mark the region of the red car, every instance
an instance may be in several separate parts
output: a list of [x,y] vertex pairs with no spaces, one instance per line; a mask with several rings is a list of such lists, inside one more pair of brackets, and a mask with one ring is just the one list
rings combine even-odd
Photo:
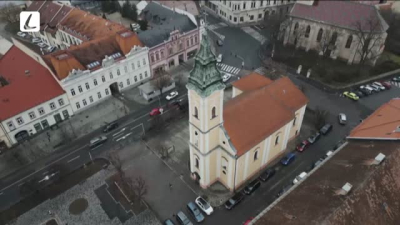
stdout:
[[387,89],[390,89],[391,88],[391,84],[388,82],[380,82],[382,85],[383,86]]
[[310,142],[306,140],[303,141],[303,142],[296,147],[297,151],[302,152],[310,145]]
[[251,223],[250,222],[255,218],[252,217],[248,219],[248,221],[247,219],[243,225],[247,225]]
[[161,113],[163,109],[161,108],[155,108],[150,112],[150,116],[155,116],[161,114]]

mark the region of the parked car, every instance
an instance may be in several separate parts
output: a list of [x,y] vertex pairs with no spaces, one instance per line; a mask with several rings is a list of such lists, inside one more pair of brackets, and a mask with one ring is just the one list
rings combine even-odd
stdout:
[[201,210],[207,214],[207,215],[211,215],[213,212],[213,208],[205,199],[201,197],[197,197],[195,200],[195,202]]
[[218,46],[223,46],[223,41],[220,39],[219,38],[216,42]]
[[17,32],[17,35],[20,37],[25,37],[26,35],[26,33],[22,32]]
[[159,107],[158,108],[154,108],[150,113],[150,116],[155,116],[161,114],[161,113],[163,109]]
[[280,197],[281,196],[289,190],[292,186],[292,184],[285,186],[282,190],[277,193],[277,197]]
[[332,129],[333,126],[330,124],[325,124],[320,130],[319,132],[324,135],[328,134]]
[[32,41],[32,43],[40,43],[42,40],[39,38],[33,38]]
[[320,159],[316,161],[313,165],[313,169],[314,168],[320,165],[324,160],[325,159],[321,158]]
[[333,154],[333,151],[329,151],[321,158],[325,159],[329,157],[329,156]]
[[381,90],[382,89],[378,86],[373,84],[369,86],[376,92],[380,92]]
[[176,216],[176,220],[182,225],[193,225],[193,224],[188,218],[182,211],[179,211]]
[[175,223],[170,219],[166,219],[168,220],[165,220],[163,224],[166,225],[175,225]]
[[381,92],[382,91],[387,89],[379,82],[373,82],[373,85],[375,85],[380,88]]
[[391,84],[388,82],[381,82],[382,85],[387,89],[391,89]]
[[259,179],[264,182],[265,182],[270,179],[270,178],[274,176],[275,172],[276,172],[275,169],[269,168],[271,169],[268,169],[259,176]]
[[248,195],[252,194],[254,191],[260,187],[261,183],[258,179],[257,179],[253,181],[248,184],[244,189],[244,193]]
[[308,138],[308,142],[311,144],[314,144],[320,137],[321,135],[318,131],[317,133]]
[[216,60],[217,60],[218,63],[221,63],[222,61],[222,54],[219,54]]
[[178,96],[178,92],[177,91],[173,91],[169,93],[166,97],[166,98],[168,101],[173,99],[174,98]]
[[352,93],[354,93],[360,98],[362,98],[366,96],[362,91],[356,90]]
[[296,157],[294,153],[290,153],[287,155],[280,161],[282,165],[286,166],[290,164],[291,162],[295,160],[295,156]]
[[223,74],[222,78],[223,82],[227,82],[231,77],[231,74],[230,74],[224,73],[226,74]]
[[52,46],[50,46],[47,48],[46,49],[48,52],[52,52],[56,50],[56,47]]
[[90,140],[89,148],[90,146],[90,148],[94,148],[98,146],[99,146],[107,141],[107,137],[105,136],[101,136],[94,138]]
[[339,122],[340,124],[345,125],[347,122],[347,118],[345,114],[344,113],[340,113],[338,116]]
[[36,44],[41,48],[45,48],[47,45],[46,44],[41,42],[41,43]]
[[360,89],[365,92],[369,95],[375,92],[376,92],[373,88],[368,85],[364,85],[366,86],[360,86]]
[[235,195],[225,202],[225,207],[226,209],[231,210],[233,208],[243,200],[244,196],[242,192],[239,192],[235,194]]
[[109,124],[104,127],[103,132],[106,133],[117,128],[118,128],[119,125],[118,122],[113,122]]
[[255,218],[251,217],[249,219],[245,221],[243,225],[247,225],[251,223],[250,222]]
[[400,82],[400,76],[392,78],[392,81],[396,82]]
[[359,98],[355,93],[346,91],[342,94],[345,96],[351,99],[356,101],[360,99]]
[[295,184],[304,179],[307,175],[307,173],[305,172],[300,173],[293,181],[293,184]]
[[371,86],[373,85],[365,85],[365,88],[372,91],[372,93],[379,92],[379,90],[376,90],[376,89]]
[[310,145],[310,142],[308,140],[304,140],[303,142],[299,144],[296,148],[297,151],[302,152]]
[[190,215],[194,218],[197,223],[204,221],[205,217],[204,216],[194,202],[190,202],[187,204],[187,208]]
[[366,96],[371,95],[372,94],[372,90],[369,90],[364,87],[366,86],[360,86],[359,89],[360,93],[361,92]]

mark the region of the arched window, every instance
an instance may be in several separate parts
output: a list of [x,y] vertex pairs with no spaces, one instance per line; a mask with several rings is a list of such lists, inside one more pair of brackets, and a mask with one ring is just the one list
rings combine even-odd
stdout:
[[258,152],[259,148],[258,147],[254,153],[254,158],[253,156],[255,162],[258,158]]
[[323,29],[321,28],[320,27],[317,37],[317,42],[320,42],[322,38],[323,33]]
[[337,32],[334,32],[332,36],[330,44],[334,44],[333,45],[336,43],[337,37],[338,36]]
[[279,134],[276,138],[275,143],[276,146],[279,142]]
[[198,110],[196,106],[194,109],[194,117],[198,119]]
[[293,34],[296,34],[297,28],[298,30],[299,25],[297,22],[294,27]]
[[226,174],[228,165],[228,160],[224,157],[222,157],[221,162],[222,170],[223,174]]
[[350,35],[349,36],[346,43],[345,48],[350,48],[352,43],[353,37],[354,36]]
[[216,117],[216,109],[214,106],[212,109],[212,119]]
[[195,167],[198,168],[199,168],[199,157],[196,155],[194,155],[195,159]]
[[296,122],[297,116],[296,116],[293,121],[293,126],[297,125],[296,124]]
[[310,33],[310,29],[311,29],[309,25],[308,25],[306,29],[305,36],[307,39],[309,37]]

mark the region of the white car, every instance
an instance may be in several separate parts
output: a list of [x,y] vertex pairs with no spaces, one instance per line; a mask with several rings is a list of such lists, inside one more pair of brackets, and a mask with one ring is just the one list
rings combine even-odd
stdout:
[[32,43],[40,43],[41,41],[41,39],[39,38],[33,38],[32,41]]
[[222,77],[223,82],[227,82],[231,77],[231,74],[227,74],[225,73]]
[[57,48],[53,46],[49,46],[49,47],[45,49],[49,52],[52,52]]
[[17,32],[17,35],[21,37],[25,37],[27,35],[23,32]]
[[340,113],[338,117],[339,119],[339,123],[343,125],[345,125],[347,122],[347,118],[345,114],[344,113]]
[[46,47],[47,45],[44,43],[38,43],[37,45],[42,48]]
[[172,91],[174,92],[168,93],[170,94],[165,97],[167,98],[165,99],[170,100],[176,97],[177,95],[178,97],[178,92],[176,91]]
[[207,215],[211,215],[213,212],[213,208],[206,200],[201,197],[197,197],[195,200],[195,202],[202,211],[204,211]]
[[301,174],[296,177],[293,181],[293,184],[295,184],[304,179],[307,175],[307,173],[306,172],[302,172]]
[[373,85],[375,85],[379,87],[381,91],[382,90],[386,90],[386,89],[381,83],[377,82],[373,82]]
[[222,54],[219,54],[216,60],[217,60],[218,63],[221,63],[222,61]]

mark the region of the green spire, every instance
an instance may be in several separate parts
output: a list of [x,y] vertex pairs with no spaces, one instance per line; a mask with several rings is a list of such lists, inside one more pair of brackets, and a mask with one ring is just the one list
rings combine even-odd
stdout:
[[204,32],[202,39],[199,50],[195,57],[195,63],[193,68],[190,73],[188,83],[186,87],[191,90],[195,90],[201,97],[207,97],[215,91],[225,89],[225,84],[223,83],[221,74],[217,68],[216,63],[216,58],[211,49],[207,34]]

